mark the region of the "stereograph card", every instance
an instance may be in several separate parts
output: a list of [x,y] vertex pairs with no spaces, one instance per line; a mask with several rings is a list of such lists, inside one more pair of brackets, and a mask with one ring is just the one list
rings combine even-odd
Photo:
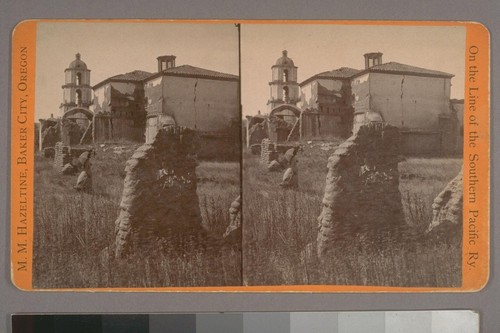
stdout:
[[22,290],[296,292],[477,292],[487,283],[489,272],[490,55],[489,34],[482,24],[469,22],[377,21],[33,20],[19,23],[12,36],[11,262],[13,283]]

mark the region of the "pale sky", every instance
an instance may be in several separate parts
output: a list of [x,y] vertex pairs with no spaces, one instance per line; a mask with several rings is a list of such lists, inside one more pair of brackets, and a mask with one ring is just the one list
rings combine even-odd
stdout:
[[[242,65],[242,95],[243,115],[255,115],[259,109],[266,114],[270,92],[268,83],[271,79],[271,67],[286,49],[298,68],[298,79],[299,83],[318,73],[342,67],[364,68],[363,54],[369,52],[383,52],[383,62],[393,61],[419,67],[447,72],[456,75],[452,79],[451,98],[463,99],[465,64],[465,27],[423,26],[380,26],[325,24],[254,24],[243,23],[241,29]],[[91,86],[109,77],[135,70],[155,72],[157,68],[156,56],[171,54],[177,55],[176,65],[189,65],[238,75],[238,34],[234,24],[178,23],[146,23],[138,21],[123,23],[83,22],[46,22],[38,24],[37,34],[36,101],[35,119],[58,115],[64,81],[64,71],[78,52],[91,71]]]
[[393,26],[374,26],[326,24],[243,24],[241,32],[242,60],[242,95],[243,115],[253,115],[259,111],[267,113],[267,102],[270,96],[270,91],[268,83],[271,79],[271,67],[282,54],[282,50],[287,50],[289,56],[298,68],[298,79],[299,83],[318,73],[344,67],[364,69],[364,59],[363,54],[371,52],[383,52],[383,63],[394,61],[405,64],[454,74],[452,81],[451,97],[461,99],[464,94],[465,54],[465,27]]
[[75,58],[76,53],[81,53],[81,59],[91,71],[91,85],[94,85],[109,77],[135,70],[142,70],[152,72],[157,72],[157,57],[161,55],[176,55],[176,65],[190,65],[231,74],[238,75],[238,30],[233,24],[153,23],[135,22],[119,23],[85,22],[44,22],[37,25],[35,120],[50,117],[51,113],[59,117],[59,106],[63,98],[64,71]]

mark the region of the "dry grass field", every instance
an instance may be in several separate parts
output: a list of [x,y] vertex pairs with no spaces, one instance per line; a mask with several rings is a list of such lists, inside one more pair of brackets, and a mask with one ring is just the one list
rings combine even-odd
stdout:
[[[406,221],[413,231],[410,238],[390,247],[368,242],[355,234],[347,243],[340,244],[333,250],[331,259],[320,263],[313,254],[317,232],[317,218],[320,213],[326,173],[326,163],[335,146],[334,142],[327,144],[315,143],[307,144],[299,154],[299,190],[280,189],[281,174],[262,171],[257,155],[244,154],[243,203],[243,255],[239,248],[221,242],[214,248],[208,248],[189,242],[174,251],[167,250],[173,245],[164,240],[139,249],[121,261],[113,258],[114,226],[123,187],[124,165],[137,146],[123,144],[119,150],[110,145],[98,148],[93,164],[93,194],[77,193],[73,189],[77,176],[64,176],[54,169],[51,160],[36,155],[35,170],[34,271],[33,278],[35,288],[82,288],[198,286],[281,285],[317,284],[451,287],[461,285],[461,247],[455,238],[427,236],[424,231],[431,219],[433,199],[458,172],[463,161],[458,158],[410,158],[400,163],[400,188]],[[240,191],[239,164],[232,162],[213,162],[203,161],[197,168],[199,203],[204,227],[214,239],[220,239],[229,221],[228,208]]]
[[317,219],[321,211],[321,203],[324,193],[327,160],[333,151],[332,144],[311,143],[304,146],[304,150],[298,154],[299,176],[299,187],[297,191],[280,189],[281,173],[263,171],[256,156],[246,153],[244,157],[243,179],[244,199],[243,260],[244,284],[249,285],[291,285],[314,284],[405,286],[461,286],[461,246],[456,237],[437,237],[424,234],[432,215],[431,205],[435,197],[460,170],[462,158],[409,158],[400,163],[400,189],[406,222],[412,229],[411,237],[391,246],[382,246],[353,235],[350,240],[337,246],[334,250],[330,260],[320,263],[313,254],[318,230]]
[[[137,146],[123,145],[116,149],[111,144],[98,148],[92,167],[93,183],[93,194],[78,193],[73,189],[77,176],[62,175],[52,166],[52,159],[36,156],[35,167],[34,264],[33,282],[35,288],[77,288],[207,286],[241,285],[241,253],[237,247],[221,245],[210,250],[189,242],[184,250],[173,253],[164,250],[170,245],[159,242],[135,252],[124,260],[115,260],[111,254],[115,235],[114,231],[123,185],[125,163]],[[214,239],[220,239],[229,221],[228,210],[231,203],[240,192],[240,163],[228,162],[201,162],[197,169],[199,202],[204,225]]]

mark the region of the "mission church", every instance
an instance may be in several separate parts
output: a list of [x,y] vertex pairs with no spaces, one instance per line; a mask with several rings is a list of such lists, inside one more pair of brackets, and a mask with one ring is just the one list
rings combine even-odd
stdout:
[[451,80],[455,75],[439,71],[393,62],[384,63],[382,59],[383,53],[377,52],[364,54],[364,70],[345,67],[319,73],[299,83],[297,67],[285,49],[271,68],[270,97],[267,104],[269,114],[247,117],[246,130],[246,142],[248,146],[259,144],[264,137],[276,142],[307,140],[326,140],[334,137],[347,138],[358,130],[361,125],[370,122],[384,122],[399,128],[402,136],[402,151],[406,153],[455,153],[461,151],[461,131],[463,111],[463,101],[450,100]]
[[232,155],[239,156],[240,128],[239,78],[238,76],[187,65],[176,66],[176,56],[172,55],[159,56],[157,60],[158,70],[154,73],[138,70],[110,77],[92,86],[90,82],[90,70],[82,59],[80,54],[76,54],[74,59],[65,70],[65,82],[63,86],[63,100],[60,106],[60,118],[40,119],[41,127],[39,134],[40,149],[54,145],[56,140],[68,145],[73,145],[108,142],[151,142],[160,128],[166,125],[173,124],[197,130],[202,137],[203,151],[206,155]]

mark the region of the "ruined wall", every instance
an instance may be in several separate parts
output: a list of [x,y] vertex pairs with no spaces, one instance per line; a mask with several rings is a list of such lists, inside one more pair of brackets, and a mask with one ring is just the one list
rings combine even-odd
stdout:
[[366,112],[370,111],[370,73],[353,78],[351,81],[352,99],[352,104],[355,113],[359,113]]
[[259,123],[257,123],[252,126],[249,130],[248,135],[248,146],[251,146],[255,144],[259,144],[261,143],[263,139],[268,138],[268,121],[267,119]]
[[301,132],[300,136],[302,140],[319,139],[327,139],[335,137],[347,137],[351,127],[344,123],[341,116],[334,114],[323,114],[315,112],[303,112],[301,115],[301,124],[300,128]]
[[[345,83],[341,80],[337,79],[315,79],[301,87],[301,93],[300,108],[304,110],[307,109],[311,109],[317,111],[328,112],[333,111],[337,103],[336,104],[335,94],[341,94],[346,84],[349,85],[349,81]],[[323,106],[323,109],[319,108]]]
[[79,125],[77,123],[67,119],[63,119],[61,123],[61,140],[64,144],[69,146],[73,145],[77,145],[79,144],[85,130]]
[[318,218],[319,228],[317,239],[317,245],[318,255],[322,258],[327,258],[329,252],[334,246],[336,242],[348,242],[361,235],[381,245],[397,238],[404,229],[405,225],[399,189],[398,157],[399,151],[399,130],[393,126],[382,124],[369,124],[361,127],[357,134],[353,135],[338,147],[328,161],[328,170],[321,214]]
[[110,95],[111,85],[108,83],[93,90],[93,104],[91,108],[95,115],[101,112],[109,112],[110,110],[109,106],[110,102],[111,94]]
[[117,117],[113,117],[110,115],[96,115],[94,118],[94,125],[93,132],[94,142],[112,142],[129,141],[144,142],[144,125],[140,126],[134,119]]
[[94,121],[93,137],[94,142],[117,141],[130,141],[143,142],[146,120],[146,112],[144,108],[144,91],[141,83],[127,82],[111,82],[100,87],[94,91],[94,103],[93,108],[95,116]]
[[43,149],[49,147],[54,147],[57,142],[61,141],[61,126],[58,122],[54,124],[52,123],[51,122],[52,126],[50,126],[42,124],[41,143],[41,148]]
[[202,226],[198,198],[196,191],[197,181],[195,172],[196,162],[191,155],[196,149],[197,136],[194,131],[176,126],[170,126],[159,131],[151,144],[145,144],[138,148],[127,162],[125,170],[126,174],[119,215],[115,223],[116,229],[115,253],[116,257],[123,257],[132,247],[147,244],[158,238],[162,238],[166,240],[179,234],[201,232]]
[[291,131],[294,126],[294,122],[293,124],[275,116],[271,116],[267,121],[268,133],[268,138],[273,142],[286,142]]
[[92,147],[81,147],[77,148],[66,145],[62,142],[56,142],[54,149],[54,167],[60,171],[62,171],[64,167],[68,164],[72,164],[74,159],[78,158],[82,153],[87,152]]

